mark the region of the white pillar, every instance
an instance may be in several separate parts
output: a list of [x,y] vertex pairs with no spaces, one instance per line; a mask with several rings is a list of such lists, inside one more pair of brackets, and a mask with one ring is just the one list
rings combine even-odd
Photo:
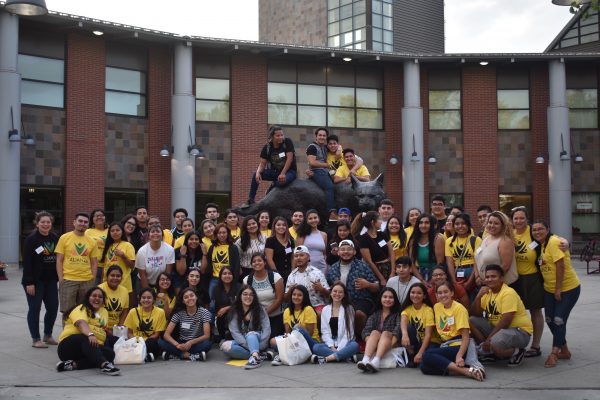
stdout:
[[[0,215],[0,260],[12,265],[17,265],[19,261],[19,241],[20,227],[19,220],[20,210],[19,206],[20,198],[20,154],[22,142],[9,142],[8,133],[13,127],[21,132],[20,76],[17,72],[18,42],[18,17],[0,9],[0,194],[1,198]],[[13,115],[11,120],[11,106]]]
[[[550,60],[549,65],[549,82],[550,104],[547,111],[548,133],[548,167],[549,183],[550,225],[553,232],[566,238],[570,241],[572,240],[571,187],[571,156],[570,139],[569,110],[566,100],[566,77],[564,60]],[[567,152],[568,160],[560,160],[560,154],[563,149]]]
[[190,131],[192,140],[195,140],[195,100],[192,83],[193,75],[193,64],[192,47],[185,44],[179,44],[175,47],[174,70],[174,93],[172,97],[172,124],[173,128],[172,137],[173,151],[171,163],[172,198],[171,209],[183,207],[187,210],[192,219],[195,215],[195,157],[189,156],[188,149],[190,142]]
[[[416,61],[405,61],[403,69],[404,73],[404,106],[402,109],[402,164],[403,206],[404,210],[403,215],[406,215],[409,208],[416,207],[425,211],[424,197],[424,160],[426,159],[423,153],[423,110],[421,106],[420,95],[420,74],[419,65]],[[418,161],[413,161],[411,156],[414,150],[418,156]]]

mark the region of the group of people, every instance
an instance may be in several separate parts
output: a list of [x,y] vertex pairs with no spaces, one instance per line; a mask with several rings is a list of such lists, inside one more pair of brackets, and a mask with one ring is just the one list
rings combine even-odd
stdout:
[[[554,340],[544,365],[553,368],[559,360],[572,358],[566,340],[566,323],[580,292],[580,283],[571,265],[567,241],[553,234],[545,221],[530,222],[525,207],[513,208],[510,217],[483,205],[477,210],[478,228],[472,225],[470,216],[459,206],[452,207],[448,216],[443,196],[433,197],[430,212],[412,208],[403,219],[395,213],[393,201],[384,198],[378,209],[353,216],[349,208],[336,209],[327,194],[328,208],[332,213],[325,230],[317,210],[294,210],[290,221],[265,210],[242,218],[231,208],[221,216],[215,203],[206,204],[205,217],[197,226],[182,207],[173,211],[174,227],[168,230],[144,206],[108,225],[104,210],[75,214],[72,231],[59,236],[52,231],[53,216],[44,210],[36,214],[34,231],[26,238],[23,249],[23,283],[29,307],[27,319],[34,348],[58,345],[58,371],[97,368],[108,375],[118,375],[113,347],[121,331],[128,337],[143,337],[148,351],[146,361],[180,359],[204,362],[214,343],[232,359],[247,359],[246,369],[258,368],[266,359],[278,366],[277,339],[296,331],[304,337],[313,354],[311,362],[318,364],[351,360],[363,371],[378,372],[383,358],[397,347],[406,348],[409,367],[419,367],[424,374],[467,376],[481,381],[486,378],[484,363],[504,359],[511,366],[519,366],[525,357],[540,357],[544,317]],[[369,179],[364,163],[348,149],[342,150],[336,138],[321,127],[315,133],[315,146],[308,146],[309,174],[326,192],[333,181],[343,182],[352,175],[359,179]],[[284,137],[281,127],[272,127],[251,187],[249,202],[253,202],[260,180],[274,180],[276,184],[288,184],[297,176],[293,143]],[[63,316],[63,331],[55,341],[52,330],[59,309]],[[43,337],[39,331],[41,303],[46,306]]]

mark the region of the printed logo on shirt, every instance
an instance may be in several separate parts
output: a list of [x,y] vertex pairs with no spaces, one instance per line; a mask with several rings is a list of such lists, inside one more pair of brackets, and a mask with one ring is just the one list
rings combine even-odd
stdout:
[[153,326],[153,320],[149,318],[147,318],[139,321],[139,331],[144,332],[152,332],[154,331]]
[[52,254],[55,250],[56,244],[52,242],[45,242],[43,245],[43,255],[47,256]]
[[146,262],[147,267],[150,269],[159,269],[163,266],[164,262],[164,256],[149,256],[151,257],[147,257]]
[[413,324],[415,328],[418,333],[422,333],[426,330],[424,328],[422,319],[417,316],[413,316],[411,319],[411,324]]
[[489,320],[494,321],[499,320],[500,318],[500,314],[497,308],[496,302],[495,299],[493,299],[489,301],[484,310],[486,316]]
[[87,249],[87,247],[85,243],[75,243],[74,246],[74,251],[72,255],[75,256],[81,256],[81,257],[90,255],[89,254],[89,249]]
[[450,332],[451,330],[451,326],[453,325],[454,319],[453,317],[448,317],[444,315],[440,317],[439,322],[439,330],[442,332]]
[[229,257],[229,251],[227,250],[223,250],[221,251],[215,251],[213,257],[213,263],[223,266],[224,265],[229,265],[230,262]]
[[116,311],[121,311],[122,307],[119,298],[108,298],[105,307],[109,312]]

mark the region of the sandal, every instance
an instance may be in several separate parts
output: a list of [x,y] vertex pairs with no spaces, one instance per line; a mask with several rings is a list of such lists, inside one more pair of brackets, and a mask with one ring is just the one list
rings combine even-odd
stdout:
[[43,342],[39,340],[32,342],[32,347],[35,348],[48,348],[48,345],[47,345]]
[[569,350],[561,350],[558,354],[558,359],[569,360],[570,360],[572,355],[571,354]]
[[58,345],[58,343],[52,336],[48,336],[43,339],[43,342],[48,345]]
[[558,354],[556,353],[550,353],[544,365],[545,368],[551,368],[556,366],[558,358]]
[[537,347],[531,346],[525,353],[524,357],[527,358],[538,357],[542,355],[542,353],[540,347]]
[[470,367],[469,370],[470,377],[480,382],[482,382],[485,378],[485,370],[482,369],[478,367]]

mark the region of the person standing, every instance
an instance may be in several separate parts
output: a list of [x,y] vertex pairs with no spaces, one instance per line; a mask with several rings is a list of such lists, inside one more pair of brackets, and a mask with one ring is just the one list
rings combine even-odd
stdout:
[[63,314],[68,310],[83,302],[85,293],[94,286],[95,279],[98,267],[98,250],[96,240],[86,235],[85,232],[88,227],[89,219],[87,214],[81,212],[76,214],[73,222],[74,230],[62,235],[59,240],[56,249],[56,267],[59,283],[59,294],[60,310]]
[[[182,227],[182,223],[184,219],[188,217],[188,211],[184,208],[178,208],[174,210],[173,215],[175,222],[175,227],[171,228],[171,233],[174,241],[175,240],[184,235]],[[174,243],[168,243],[172,245]]]
[[[52,336],[53,325],[56,319],[58,308],[58,295],[57,286],[58,278],[56,268],[56,257],[55,250],[59,235],[51,231],[54,217],[48,211],[41,211],[36,214],[34,221],[36,228],[25,240],[23,247],[23,271],[22,284],[25,290],[28,304],[27,322],[32,339],[32,348],[48,348],[47,344],[54,345],[58,344]],[[44,317],[44,333],[43,340],[39,333],[39,320],[42,301],[46,309],[46,313]]]

